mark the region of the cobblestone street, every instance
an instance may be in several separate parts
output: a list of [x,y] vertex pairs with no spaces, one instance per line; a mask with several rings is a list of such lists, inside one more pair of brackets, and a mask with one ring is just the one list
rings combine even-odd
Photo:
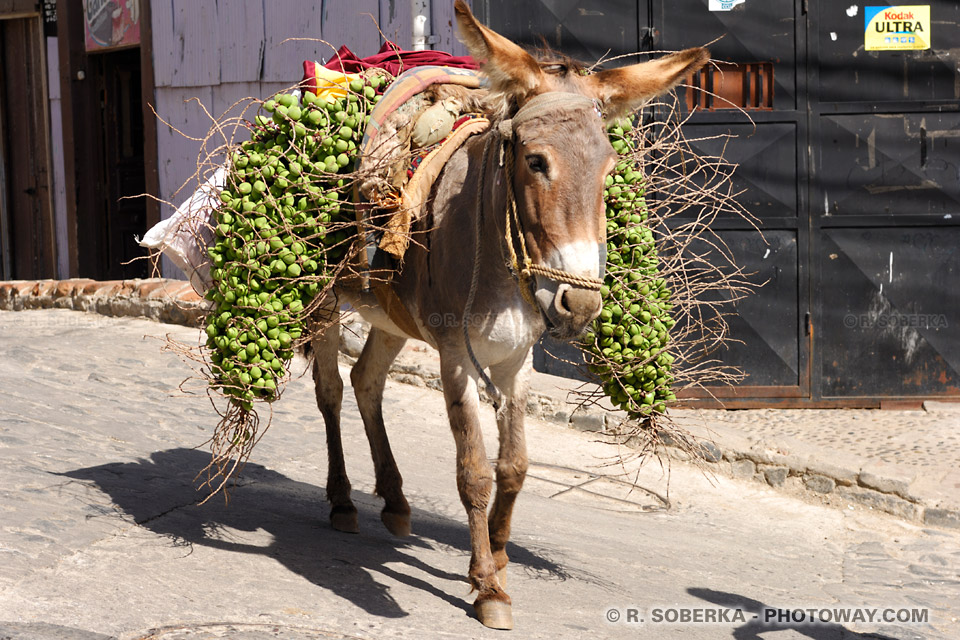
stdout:
[[[388,429],[414,515],[412,538],[392,538],[380,524],[369,449],[350,388],[344,395],[343,428],[347,463],[361,520],[360,535],[340,534],[330,529],[324,491],[326,460],[324,433],[309,374],[293,381],[275,407],[272,424],[226,503],[219,497],[199,507],[194,478],[209,458],[203,445],[217,420],[199,382],[183,383],[191,371],[175,354],[162,351],[165,335],[196,344],[198,330],[139,319],[113,318],[62,309],[0,313],[0,638],[95,640],[107,638],[505,638],[478,625],[465,576],[470,557],[466,521],[455,486],[453,444],[439,391],[389,381],[383,407]],[[760,482],[707,474],[685,462],[612,465],[617,452],[588,433],[528,418],[531,471],[515,513],[509,574],[517,638],[817,638],[960,638],[960,531],[917,524],[855,505],[830,505],[777,490]],[[928,610],[927,623],[761,624],[764,607],[788,610],[880,608]],[[881,441],[871,444],[880,460],[923,467],[928,451],[941,462],[957,452],[956,438],[928,441],[918,437],[913,451]],[[654,622],[654,610],[740,609],[747,620],[709,623]],[[752,421],[760,432],[779,414],[703,412],[728,427]],[[835,412],[805,414],[858,438],[871,438],[870,424],[839,426]],[[493,412],[483,412],[488,452],[495,450]],[[304,372],[306,361],[296,360],[293,372]],[[631,608],[645,621],[632,623]]]

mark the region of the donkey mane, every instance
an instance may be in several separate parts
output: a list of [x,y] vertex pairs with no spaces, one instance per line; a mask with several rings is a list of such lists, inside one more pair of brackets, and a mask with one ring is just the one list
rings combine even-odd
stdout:
[[[497,86],[481,89],[469,89],[453,85],[437,85],[432,90],[434,100],[439,100],[450,96],[458,98],[464,106],[464,110],[480,113],[491,119],[494,125],[517,111],[519,107],[517,96],[513,91]],[[561,79],[565,79],[571,76],[583,76],[588,67],[585,63],[553,49],[545,40],[538,46],[524,49],[534,58],[543,73]]]

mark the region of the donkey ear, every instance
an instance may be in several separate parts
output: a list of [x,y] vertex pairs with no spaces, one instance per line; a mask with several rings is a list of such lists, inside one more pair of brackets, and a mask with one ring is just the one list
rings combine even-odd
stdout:
[[536,60],[518,45],[481,24],[475,18],[464,0],[456,0],[455,8],[460,36],[472,57],[481,62],[494,90],[521,95],[530,93],[538,87],[542,78],[542,73]]
[[698,70],[710,60],[709,50],[702,48],[691,48],[663,58],[626,67],[602,71],[586,78],[590,91],[603,105],[608,118],[616,118],[637,108],[652,97],[666,93],[677,85],[687,75]]

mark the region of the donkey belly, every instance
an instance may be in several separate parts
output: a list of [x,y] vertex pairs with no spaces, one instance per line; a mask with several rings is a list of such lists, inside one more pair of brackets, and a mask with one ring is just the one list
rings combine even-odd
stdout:
[[371,292],[366,293],[349,290],[337,290],[340,300],[349,304],[366,321],[372,326],[393,335],[407,339],[421,339],[433,347],[437,348],[432,336],[417,318],[417,315],[413,309],[409,310],[415,319],[421,335],[417,336],[410,335],[394,322],[380,304],[375,294]]
[[[521,306],[512,305],[499,309],[495,313],[475,314],[471,324],[470,335],[471,346],[479,362],[486,367],[523,357],[544,331],[542,324],[523,307],[521,302]],[[419,338],[441,352],[446,351],[461,352],[465,349],[462,326],[462,311],[433,311],[424,319],[417,308],[407,308],[415,320],[421,334]],[[376,296],[371,292],[364,293],[351,290],[337,290],[340,300],[351,305],[370,325],[393,335],[409,339],[418,339],[402,329],[381,306]]]

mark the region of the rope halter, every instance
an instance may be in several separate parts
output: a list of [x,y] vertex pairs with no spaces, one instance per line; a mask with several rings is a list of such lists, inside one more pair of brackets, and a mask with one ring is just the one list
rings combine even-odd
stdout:
[[[527,251],[518,213],[513,183],[514,173],[514,155],[513,142],[519,126],[528,121],[551,113],[561,108],[566,109],[590,108],[602,119],[602,114],[598,101],[582,95],[566,92],[549,92],[535,97],[525,104],[512,118],[501,121],[497,129],[502,141],[500,148],[500,165],[504,167],[507,190],[507,206],[504,238],[509,254],[507,266],[517,283],[523,297],[533,308],[538,308],[531,292],[532,277],[539,275],[580,288],[599,291],[603,283],[601,279],[573,274],[564,270],[533,262]],[[520,248],[519,257],[515,246]]]
[[[514,169],[513,139],[517,128],[526,121],[548,114],[560,108],[568,109],[591,108],[602,119],[602,113],[598,102],[579,94],[563,92],[549,92],[535,97],[518,110],[514,117],[500,122],[498,129],[500,140],[499,156],[500,164],[504,168],[507,188],[507,206],[504,237],[510,256],[507,267],[517,283],[523,299],[536,310],[540,310],[531,291],[531,284],[534,276],[539,275],[564,283],[591,290],[600,290],[603,280],[581,276],[545,265],[533,263],[527,251],[518,213],[513,185]],[[483,207],[480,195],[483,191],[478,191],[477,207],[475,218],[475,246],[474,265],[471,283],[461,323],[465,345],[469,357],[493,402],[499,419],[504,406],[502,394],[483,369],[472,348],[469,332],[472,308],[479,283],[483,213]],[[487,138],[483,151],[479,184],[484,185],[490,148],[493,136]],[[514,241],[519,245],[521,256],[517,256]]]

